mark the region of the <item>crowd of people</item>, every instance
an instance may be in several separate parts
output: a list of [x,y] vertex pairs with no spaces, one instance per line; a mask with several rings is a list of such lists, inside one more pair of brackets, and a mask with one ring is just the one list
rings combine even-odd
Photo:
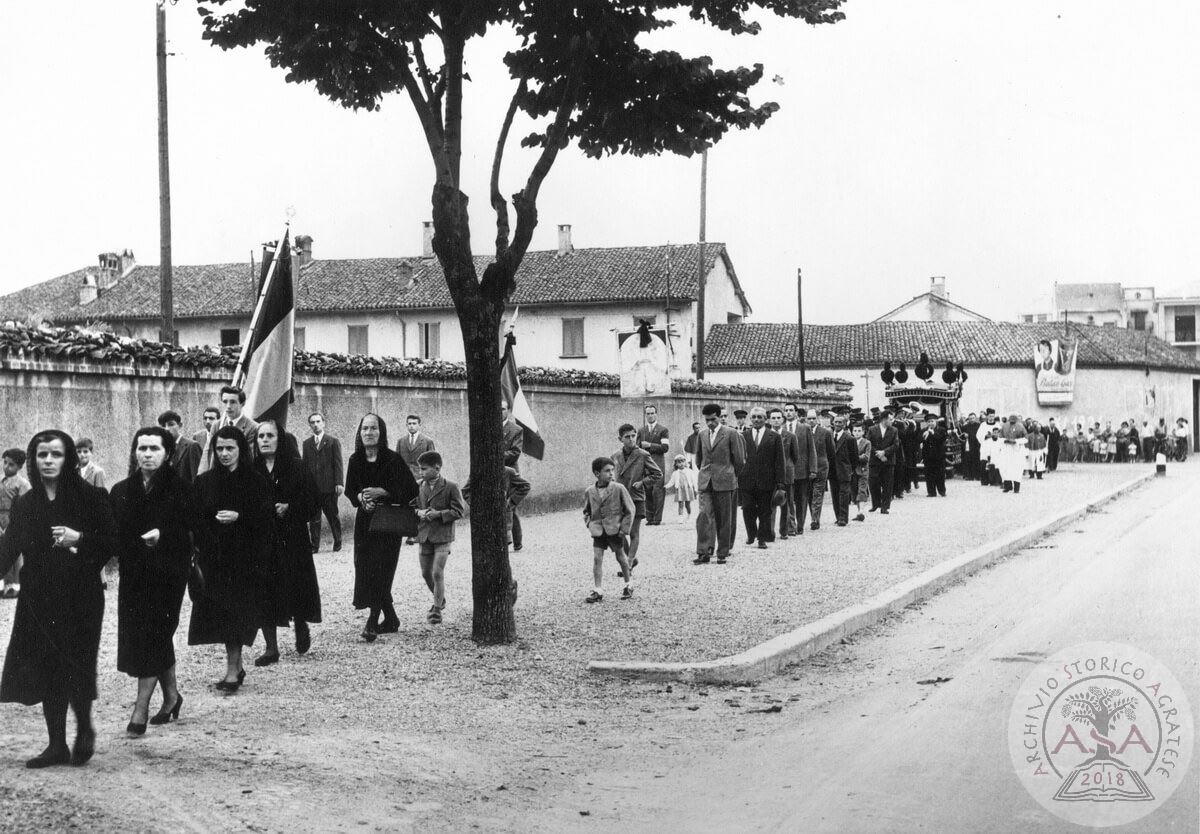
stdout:
[[[431,593],[427,623],[440,624],[447,604],[444,576],[458,522],[468,510],[470,478],[461,488],[442,474],[443,459],[415,413],[405,416],[405,433],[393,446],[385,419],[376,413],[361,415],[348,461],[319,412],[308,415],[309,436],[301,443],[274,420],[254,421],[242,412],[245,392],[229,385],[220,390],[221,405],[203,410],[203,429],[188,437],[181,414],[168,410],[132,435],[127,476],[108,489],[93,441],[52,429],[37,433],[25,448],[4,450],[0,498],[0,567],[4,596],[19,598],[0,682],[0,701],[42,706],[49,740],[45,751],[27,761],[28,768],[87,763],[96,748],[91,713],[105,600],[104,566],[115,559],[119,567],[116,668],[136,680],[136,696],[126,731],[133,737],[179,718],[185,701],[176,674],[174,643],[186,592],[193,600],[187,643],[222,647],[224,667],[213,688],[237,693],[247,676],[242,652],[263,635],[264,650],[253,662],[258,668],[280,662],[279,629],[292,628],[297,655],[310,651],[313,625],[322,620],[322,595],[313,558],[328,523],[334,552],[343,548],[338,503],[344,495],[355,509],[353,606],[367,612],[360,636],[368,644],[401,628],[391,592],[403,543],[418,546],[421,579]],[[893,504],[924,484],[927,498],[945,497],[950,434],[942,416],[914,406],[805,412],[791,402],[732,411],[710,402],[679,446],[650,404],[640,425],[619,425],[612,454],[591,461],[593,480],[584,493],[583,519],[593,543],[593,582],[585,603],[602,602],[605,555],[611,551],[619,565],[623,599],[632,598],[642,527],[662,524],[667,492],[674,495],[679,520],[691,521],[695,504],[696,565],[728,564],[738,532],[739,509],[746,544],[759,549],[821,529],[827,492],[836,528],[866,521],[868,513],[890,514]],[[1088,431],[1075,446],[1055,425],[1010,416],[1002,422],[991,408],[979,418],[969,414],[953,434],[964,439],[962,474],[1016,493],[1025,478],[1037,478],[1094,447]],[[532,488],[520,472],[524,432],[503,409],[505,530],[513,551],[523,548],[518,506]],[[1126,424],[1112,434],[1128,444],[1123,458],[1164,448],[1166,431],[1135,431]],[[68,710],[76,716],[75,744],[65,742]],[[154,691],[162,692],[160,709],[150,715]]]
[[[361,636],[367,643],[401,627],[391,593],[403,541],[418,545],[421,577],[432,596],[427,622],[440,624],[446,603],[444,575],[457,521],[464,516],[469,483],[461,489],[442,475],[442,457],[414,414],[406,416],[407,433],[391,448],[385,420],[374,412],[361,416],[345,469],[340,442],[326,433],[324,416],[316,412],[307,418],[311,434],[301,445],[274,420],[254,421],[242,412],[245,392],[229,385],[221,389],[222,406],[205,409],[203,430],[188,438],[178,412],[163,412],[155,425],[136,429],[129,449],[128,476],[107,489],[93,442],[55,429],[38,432],[25,448],[3,452],[4,479],[0,483],[0,567],[5,597],[18,600],[0,682],[0,701],[42,706],[49,740],[45,750],[25,763],[31,768],[87,763],[95,751],[95,733],[91,718],[105,600],[104,566],[114,559],[119,566],[117,609],[117,668],[138,682],[127,734],[136,737],[179,718],[185,701],[177,680],[174,644],[185,592],[193,598],[187,644],[222,646],[224,669],[213,688],[226,693],[238,692],[247,676],[242,652],[262,634],[264,649],[253,662],[260,668],[280,662],[279,628],[293,629],[296,654],[305,654],[312,645],[311,625],[321,622],[322,599],[313,557],[320,547],[322,516],[329,525],[335,552],[343,547],[337,500],[344,494],[355,509],[353,606],[368,612]],[[515,509],[531,488],[519,473],[521,439],[505,409],[505,476],[510,538],[520,534]],[[68,710],[75,715],[76,733],[72,747],[65,740]],[[150,703],[157,688],[163,693],[160,709],[151,716]]]

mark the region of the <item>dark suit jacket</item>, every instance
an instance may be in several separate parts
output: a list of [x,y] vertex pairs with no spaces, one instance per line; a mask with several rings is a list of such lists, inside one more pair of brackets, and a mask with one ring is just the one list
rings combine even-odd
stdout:
[[816,474],[818,479],[825,479],[829,478],[830,462],[835,453],[832,431],[818,424],[813,430],[816,459]]
[[519,473],[519,462],[523,449],[523,429],[512,419],[503,424],[504,452],[504,465],[511,467]]
[[743,490],[772,491],[784,488],[786,472],[783,437],[764,425],[761,437],[757,446],[754,441],[754,429],[748,428],[743,432],[746,460],[738,477],[739,488]]
[[798,453],[794,477],[794,481],[812,480],[817,474],[817,454],[815,438],[811,428],[803,421],[797,421],[797,430],[795,434],[798,446]]
[[419,476],[419,467],[417,460],[421,454],[427,451],[435,451],[436,447],[434,441],[423,433],[417,432],[415,443],[410,447],[410,436],[406,431],[396,444],[396,450],[415,476]]
[[305,468],[312,478],[318,493],[322,495],[335,493],[336,487],[344,485],[344,474],[343,459],[340,441],[326,433],[323,435],[320,450],[316,448],[315,437],[310,436],[304,440],[302,448],[302,457]]
[[739,485],[738,474],[745,462],[745,451],[741,436],[736,430],[726,426],[719,426],[715,441],[710,441],[710,433],[706,425],[701,431],[696,454],[696,466],[698,470],[698,487],[699,491],[731,492],[737,489]]
[[921,447],[921,458],[927,467],[934,464],[945,465],[947,430],[937,425],[930,433],[922,429],[920,441]]
[[455,522],[463,517],[465,509],[461,493],[458,486],[442,477],[432,485],[422,480],[419,487],[418,495],[409,503],[417,509],[429,509],[434,511],[432,515],[419,521],[417,539],[421,543],[427,542],[436,544],[452,542],[455,538]]
[[200,444],[181,435],[176,441],[175,451],[171,459],[171,464],[176,473],[185,481],[189,483],[193,482],[196,477],[203,450]]
[[[867,435],[872,447],[872,452],[869,466],[874,469],[884,465],[895,465],[900,448],[898,433],[894,425],[889,427],[885,433],[879,423],[871,427]],[[885,452],[885,459],[881,461],[877,454],[879,452]]]
[[664,455],[668,451],[669,445],[668,439],[669,435],[669,430],[660,423],[656,423],[653,428],[646,425],[641,426],[637,432],[637,444],[640,449],[643,441],[650,442],[650,447],[645,449],[651,456],[655,463],[661,470],[665,471]]
[[858,460],[857,443],[851,431],[843,429],[840,440],[836,438],[836,433],[834,433],[834,452],[831,462],[830,472],[833,479],[843,483],[849,483],[852,479],[854,468]]
[[796,466],[799,456],[799,442],[797,437],[791,432],[786,429],[786,426],[782,426],[780,430],[780,434],[783,439],[785,464],[785,478],[787,483],[792,483],[795,479]]

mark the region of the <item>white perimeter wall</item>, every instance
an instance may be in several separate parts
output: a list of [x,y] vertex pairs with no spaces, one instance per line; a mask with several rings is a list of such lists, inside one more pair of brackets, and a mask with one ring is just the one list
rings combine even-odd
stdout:
[[[1014,412],[1043,419],[1054,416],[1061,425],[1066,418],[1091,417],[1094,421],[1135,419],[1156,422],[1160,416],[1172,421],[1181,416],[1193,419],[1193,379],[1200,379],[1195,374],[1150,370],[1148,377],[1143,369],[1077,369],[1074,404],[1060,407],[1038,406],[1033,369],[1017,368],[967,369],[968,379],[965,384],[960,409],[963,414],[991,407],[1006,413]],[[865,409],[886,403],[879,368],[869,369],[864,390],[864,368],[819,368],[807,371],[809,377],[839,377],[853,382],[855,387],[850,391],[855,406]],[[790,369],[777,371],[713,371],[705,374],[711,382],[799,387],[799,372]]]

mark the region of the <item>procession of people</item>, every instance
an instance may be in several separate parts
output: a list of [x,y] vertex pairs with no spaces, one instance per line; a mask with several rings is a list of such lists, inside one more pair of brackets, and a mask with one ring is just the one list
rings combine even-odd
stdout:
[[[328,521],[335,551],[343,545],[337,500],[344,494],[354,508],[352,606],[367,612],[360,638],[369,644],[401,627],[391,592],[404,543],[419,546],[420,576],[432,596],[427,623],[441,624],[447,604],[444,573],[472,488],[445,479],[442,456],[414,413],[405,417],[406,432],[393,449],[383,415],[361,415],[344,473],[340,441],[326,434],[324,414],[308,415],[309,436],[302,444],[274,418],[257,422],[242,413],[246,393],[225,385],[220,408],[205,409],[205,429],[188,439],[177,411],[133,432],[127,474],[107,491],[93,442],[54,429],[38,432],[25,448],[5,450],[0,495],[0,575],[17,606],[0,685],[0,701],[41,706],[49,738],[45,750],[25,763],[31,768],[87,763],[96,748],[91,716],[105,603],[103,568],[114,558],[118,564],[117,669],[137,681],[127,732],[132,738],[179,719],[184,707],[174,648],[185,592],[192,598],[188,644],[223,646],[223,668],[211,687],[225,694],[237,693],[248,675],[242,653],[262,635],[265,646],[254,667],[280,663],[279,629],[292,629],[296,655],[308,653],[324,604],[313,556],[320,548],[322,515]],[[1019,494],[1023,480],[1039,480],[1079,450],[1055,425],[988,410],[954,425],[919,406],[805,411],[795,401],[733,410],[736,426],[728,425],[728,408],[706,403],[683,444],[671,437],[652,404],[643,408],[641,423],[616,426],[613,454],[593,459],[582,511],[593,549],[592,587],[584,602],[602,602],[605,555],[611,550],[619,565],[623,599],[632,599],[642,526],[662,525],[668,493],[674,496],[678,518],[695,524],[696,565],[729,564],[738,542],[739,515],[746,544],[759,551],[822,529],[824,497],[829,493],[835,528],[865,522],[871,512],[884,516],[923,482],[926,498],[946,497],[948,472]],[[516,508],[532,488],[519,472],[523,432],[504,408],[505,529],[514,551],[522,544]],[[1146,445],[1161,450],[1171,436],[1162,423],[1119,459],[1138,459]],[[961,460],[947,454],[951,434],[963,441]],[[75,743],[65,741],[68,711],[76,717]],[[155,690],[162,692],[158,711],[150,714]]]

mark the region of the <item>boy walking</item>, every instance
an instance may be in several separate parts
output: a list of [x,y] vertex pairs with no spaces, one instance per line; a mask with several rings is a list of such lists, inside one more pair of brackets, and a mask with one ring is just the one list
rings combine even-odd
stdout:
[[442,623],[442,612],[445,608],[444,571],[455,535],[454,524],[464,515],[464,506],[459,487],[441,475],[443,461],[439,452],[427,450],[417,458],[421,481],[417,498],[413,500],[417,510],[421,574],[433,596],[433,604],[427,616],[428,623],[435,624]]
[[647,518],[647,497],[650,491],[663,482],[663,472],[653,459],[651,453],[638,446],[637,429],[630,424],[623,424],[617,431],[623,446],[612,456],[615,479],[627,489],[634,503],[635,513],[632,527],[629,533],[628,556],[632,565],[636,566],[640,540],[641,523]]
[[622,599],[632,598],[632,572],[629,560],[626,555],[625,538],[629,533],[634,522],[635,510],[634,502],[625,486],[614,480],[615,464],[611,458],[600,457],[593,460],[592,469],[597,481],[585,491],[583,513],[585,522],[592,536],[594,559],[593,570],[594,588],[584,602],[595,603],[603,601],[603,565],[605,549],[612,550],[620,566],[625,582]]

